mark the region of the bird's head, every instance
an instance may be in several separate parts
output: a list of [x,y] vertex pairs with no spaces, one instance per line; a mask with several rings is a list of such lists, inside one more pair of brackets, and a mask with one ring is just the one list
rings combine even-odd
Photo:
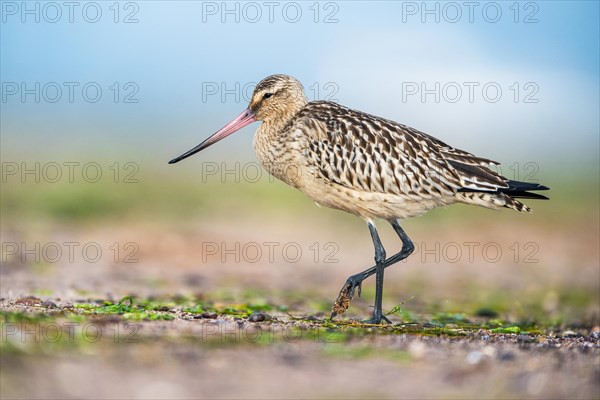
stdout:
[[281,125],[293,117],[308,102],[302,84],[296,79],[287,75],[278,74],[269,76],[258,83],[254,90],[248,107],[239,116],[194,148],[169,162],[170,164],[178,162],[206,148],[255,121],[262,121],[266,123]]
[[250,101],[248,109],[254,113],[257,121],[270,122],[280,120],[286,120],[290,118],[303,107],[306,105],[307,101],[302,84],[296,79],[290,76],[277,74],[267,77],[257,84]]

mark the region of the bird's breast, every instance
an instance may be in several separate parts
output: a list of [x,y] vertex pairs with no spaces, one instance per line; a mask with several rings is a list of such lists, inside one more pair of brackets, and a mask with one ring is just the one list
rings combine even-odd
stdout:
[[314,173],[310,171],[310,167],[305,156],[305,145],[300,137],[295,137],[292,132],[283,131],[273,132],[274,131],[264,124],[257,131],[254,138],[253,144],[258,160],[268,173],[289,185],[300,189],[303,185],[303,181],[310,178]]

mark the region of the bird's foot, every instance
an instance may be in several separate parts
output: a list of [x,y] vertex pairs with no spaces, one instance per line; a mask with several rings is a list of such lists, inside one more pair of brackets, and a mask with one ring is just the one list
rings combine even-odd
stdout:
[[374,317],[363,321],[363,324],[376,325],[381,325],[381,321],[385,321],[389,324],[393,323],[384,315],[383,315],[379,318]]
[[359,298],[361,294],[362,284],[363,278],[359,275],[354,275],[349,277],[340,292],[332,308],[332,312],[331,317],[332,319],[337,315],[343,314],[349,307],[350,303],[356,292],[358,292]]
[[384,315],[380,315],[378,316],[374,315],[373,317],[367,320],[363,321],[364,324],[373,324],[378,325],[382,323],[382,321],[384,321],[390,324],[392,324],[392,322]]

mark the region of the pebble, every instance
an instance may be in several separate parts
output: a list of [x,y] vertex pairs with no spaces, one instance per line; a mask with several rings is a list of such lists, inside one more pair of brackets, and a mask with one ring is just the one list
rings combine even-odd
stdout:
[[466,362],[471,365],[475,365],[480,363],[484,356],[480,351],[472,351],[467,354],[466,358]]
[[500,361],[513,361],[515,358],[515,354],[511,352],[508,351],[500,353],[498,357]]
[[40,304],[44,307],[54,309],[58,308],[58,306],[53,302],[48,300],[43,302]]
[[479,330],[478,333],[481,339],[485,341],[491,340],[490,339],[490,332],[487,330],[481,329],[483,330]]
[[524,343],[529,343],[535,341],[535,340],[532,336],[525,334],[518,334],[516,340],[517,338],[517,342]]
[[480,350],[471,351],[467,354],[466,358],[466,362],[471,365],[475,365],[479,364],[487,359],[492,358],[496,355],[496,350],[490,346],[486,346]]
[[498,317],[498,312],[490,308],[485,308],[485,307],[477,310],[475,314],[476,316],[490,318],[494,318]]
[[257,312],[252,314],[248,317],[248,321],[251,322],[259,322],[271,319],[271,317],[267,314],[261,312]]
[[16,300],[14,304],[20,305],[31,306],[37,306],[42,304],[42,301],[38,298],[33,296],[30,296],[22,298]]
[[568,338],[574,338],[580,336],[579,334],[573,331],[569,330],[568,330],[561,333],[560,336]]
[[201,315],[202,318],[211,319],[216,319],[218,315],[216,312],[203,312]]

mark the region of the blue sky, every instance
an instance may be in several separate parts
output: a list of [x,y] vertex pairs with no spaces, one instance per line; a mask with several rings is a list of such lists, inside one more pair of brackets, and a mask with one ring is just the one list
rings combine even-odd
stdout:
[[[462,2],[236,2],[156,1],[118,2],[118,15],[113,2],[78,2],[69,21],[69,10],[57,1],[58,8],[45,2],[26,2],[31,13],[25,13],[20,2],[2,1],[1,47],[2,103],[2,159],[15,160],[32,156],[41,149],[63,155],[73,150],[137,153],[165,160],[192,146],[236,116],[246,105],[242,94],[207,94],[207,88],[242,88],[273,73],[288,73],[304,82],[309,98],[330,96],[344,104],[408,124],[461,148],[505,162],[539,161],[556,168],[556,164],[598,167],[599,125],[599,2],[475,2],[472,11]],[[212,148],[208,158],[238,157],[252,159],[251,138],[256,125]],[[103,91],[97,104],[85,101],[81,88],[91,82]],[[35,93],[21,99],[21,85],[36,91],[35,83],[40,82],[40,103],[34,101]],[[73,103],[69,101],[66,82],[75,82]],[[56,97],[55,85],[62,87],[62,96],[54,104],[46,99]],[[124,103],[127,93],[136,103]],[[433,91],[423,98],[421,89]],[[126,16],[138,22],[123,23]]]

